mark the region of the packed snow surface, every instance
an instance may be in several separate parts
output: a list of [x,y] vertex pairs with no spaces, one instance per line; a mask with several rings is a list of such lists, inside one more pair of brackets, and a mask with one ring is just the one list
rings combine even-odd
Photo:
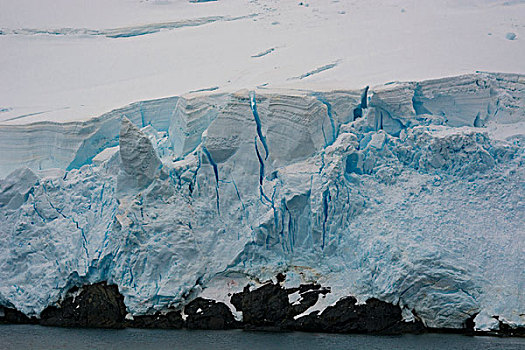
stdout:
[[105,280],[118,285],[132,314],[146,313],[172,306],[182,306],[197,295],[229,303],[228,294],[242,289],[247,284],[257,285],[284,272],[287,286],[316,281],[332,290],[306,313],[323,309],[345,295],[355,295],[361,302],[372,296],[400,305],[407,320],[419,316],[430,327],[462,327],[465,320],[476,313],[476,328],[493,330],[502,321],[512,326],[525,325],[523,292],[525,279],[524,260],[525,225],[524,188],[525,75],[481,73],[427,81],[390,84],[356,90],[321,91],[274,89],[241,90],[234,93],[204,92],[134,103],[85,122],[51,123],[0,126],[0,202],[0,305],[13,306],[26,313],[37,315],[47,306],[57,301],[70,286]]
[[392,81],[411,81],[484,71],[525,73],[525,2],[521,0],[319,0],[298,1],[262,0],[223,0],[197,3],[183,0],[0,0],[0,124],[19,124],[45,120],[60,121],[85,120],[133,102],[182,94],[192,90],[213,89],[224,92],[233,92],[243,88],[254,89],[259,86],[307,88],[314,90],[360,88]]

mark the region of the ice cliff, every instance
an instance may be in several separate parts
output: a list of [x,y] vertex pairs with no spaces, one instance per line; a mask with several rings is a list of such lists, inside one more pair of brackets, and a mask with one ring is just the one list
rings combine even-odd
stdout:
[[246,90],[230,94],[195,94],[136,103],[82,123],[38,123],[20,126],[0,126],[0,200],[0,305],[15,307],[28,315],[38,315],[45,307],[59,300],[70,286],[105,281],[118,285],[131,314],[138,315],[186,304],[199,295],[228,303],[228,294],[240,291],[248,283],[255,285],[285,272],[287,286],[316,281],[332,290],[303,314],[323,309],[350,294],[363,301],[371,297],[400,305],[407,320],[417,316],[429,327],[459,327],[474,314],[477,329],[497,329],[499,320],[513,327],[525,325],[524,287],[525,283],[525,210],[524,193],[525,77],[521,75],[480,73],[421,82],[393,83],[359,91]]

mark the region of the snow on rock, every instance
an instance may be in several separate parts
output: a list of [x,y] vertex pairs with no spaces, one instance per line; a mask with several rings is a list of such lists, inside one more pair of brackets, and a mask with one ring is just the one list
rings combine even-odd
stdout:
[[183,306],[198,296],[225,302],[232,309],[228,294],[239,292],[247,284],[254,286],[285,272],[287,286],[316,282],[332,290],[303,314],[328,307],[349,294],[361,302],[372,297],[401,306],[407,319],[418,317],[428,326],[460,328],[474,314],[477,329],[493,329],[499,324],[494,317],[512,326],[525,325],[521,290],[525,277],[522,270],[525,212],[523,204],[525,79],[522,75],[482,73],[414,83],[398,83],[357,91],[242,90],[231,94],[197,94],[136,103],[83,123],[0,126],[1,155],[0,214],[0,303],[37,316],[45,307],[57,301],[71,286],[104,281],[118,285],[132,316]]

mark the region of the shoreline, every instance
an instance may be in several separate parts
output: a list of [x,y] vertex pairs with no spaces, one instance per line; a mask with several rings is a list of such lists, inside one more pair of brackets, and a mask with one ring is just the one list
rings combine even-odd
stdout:
[[[473,321],[477,313],[470,316],[464,323],[464,328],[435,328],[427,327],[417,318],[411,322],[401,319],[401,307],[374,298],[367,300],[367,304],[357,304],[355,298],[351,296],[342,298],[334,305],[328,307],[321,312],[315,311],[299,318],[293,317],[293,307],[296,313],[316,303],[319,295],[330,293],[330,289],[317,284],[303,285],[297,288],[283,288],[280,283],[283,277],[278,275],[275,285],[271,280],[252,291],[247,285],[242,292],[234,294],[230,299],[237,310],[243,312],[243,320],[236,320],[232,312],[224,303],[199,297],[193,300],[180,309],[170,308],[152,314],[131,316],[127,311],[122,294],[120,294],[116,285],[109,285],[103,282],[71,288],[64,299],[55,306],[49,306],[37,317],[30,317],[13,308],[3,307],[0,313],[0,325],[37,325],[47,327],[85,329],[127,329],[202,330],[240,330],[250,332],[277,333],[288,333],[292,332],[332,334],[353,334],[387,336],[411,334],[453,334],[469,336],[510,337],[525,338],[525,327],[514,328],[499,320],[499,330],[484,331],[475,330]],[[294,303],[282,304],[283,298],[300,290],[311,299],[304,305]]]

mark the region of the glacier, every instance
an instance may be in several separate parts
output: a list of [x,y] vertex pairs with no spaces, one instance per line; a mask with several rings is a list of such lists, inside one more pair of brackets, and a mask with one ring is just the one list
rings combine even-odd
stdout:
[[406,321],[417,317],[429,328],[462,328],[466,319],[473,316],[477,330],[497,330],[501,321],[511,327],[525,327],[524,282],[525,203],[524,199],[525,75],[481,72],[472,74],[418,82],[395,82],[359,90],[320,91],[264,88],[226,93],[195,92],[187,95],[138,102],[83,122],[0,125],[0,283],[0,306],[13,307],[28,315],[39,315],[43,309],[63,298],[70,287],[103,281],[117,284],[131,315],[148,314],[171,307],[180,308],[199,296],[225,302],[236,314],[228,296],[241,290],[246,284],[257,286],[283,272],[286,286],[317,282],[332,289],[303,315],[326,308],[345,296],[354,295],[360,303],[372,297],[401,306]]

